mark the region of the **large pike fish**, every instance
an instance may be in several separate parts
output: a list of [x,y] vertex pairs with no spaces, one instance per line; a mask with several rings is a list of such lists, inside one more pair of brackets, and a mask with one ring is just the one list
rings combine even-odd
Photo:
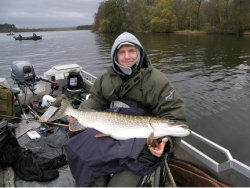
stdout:
[[115,139],[120,140],[125,140],[131,138],[147,138],[151,135],[155,139],[165,136],[183,137],[189,135],[190,131],[187,125],[183,124],[177,124],[170,120],[155,117],[139,116],[126,115],[117,113],[107,112],[101,112],[89,109],[88,108],[79,110],[72,108],[70,104],[67,100],[63,99],[61,105],[61,109],[48,121],[53,121],[62,117],[69,115],[78,120],[73,119],[69,121],[69,131],[78,131],[87,128],[92,128],[104,134],[97,135],[96,137],[109,136]]

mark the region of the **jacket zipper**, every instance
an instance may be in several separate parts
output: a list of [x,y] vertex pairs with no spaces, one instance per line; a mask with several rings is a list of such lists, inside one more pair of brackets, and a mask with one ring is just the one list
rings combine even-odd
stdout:
[[120,87],[120,92],[122,92],[124,87],[124,82],[122,78],[122,83]]

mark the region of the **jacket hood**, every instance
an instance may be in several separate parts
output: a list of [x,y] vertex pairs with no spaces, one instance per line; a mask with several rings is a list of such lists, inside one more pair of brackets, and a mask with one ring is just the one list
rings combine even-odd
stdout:
[[124,75],[124,74],[121,70],[117,65],[115,62],[115,54],[117,51],[118,46],[122,43],[126,43],[126,42],[134,44],[137,48],[138,46],[140,50],[140,55],[141,57],[139,63],[137,67],[137,69],[140,69],[142,65],[144,57],[144,50],[141,44],[137,38],[132,34],[127,32],[123,32],[125,33],[120,34],[116,39],[112,47],[111,51],[111,55],[113,67],[115,71],[119,74]]

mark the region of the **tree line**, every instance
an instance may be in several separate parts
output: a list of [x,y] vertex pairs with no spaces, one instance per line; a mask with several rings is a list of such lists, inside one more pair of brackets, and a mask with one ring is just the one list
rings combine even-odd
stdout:
[[[15,28],[17,27],[13,24],[10,24],[6,23],[4,24],[0,24],[0,33],[4,33],[17,32],[30,32],[47,31],[64,30],[68,30],[66,29],[56,29],[58,28],[45,29],[37,28],[39,29],[31,28]],[[76,30],[86,30],[86,29],[90,30],[92,26],[93,25],[81,25],[76,27]]]
[[43,31],[43,29],[39,29],[41,28],[37,29],[33,28],[32,29],[28,28],[15,28],[17,27],[13,24],[10,24],[6,23],[4,24],[0,24],[0,33],[4,33],[17,32],[32,32]]
[[14,24],[10,24],[4,23],[6,24],[0,24],[0,32],[8,32],[8,33],[13,31],[14,32],[15,32],[17,28],[16,28]]
[[93,25],[79,25],[81,26],[77,26],[76,29],[77,30],[90,30],[92,26]]
[[208,33],[231,34],[237,34],[239,35],[246,31],[250,30],[250,0],[103,0],[99,5],[97,12],[94,15],[94,23],[91,29],[96,32],[121,32],[125,31],[132,32],[143,32],[147,31],[152,32],[160,32],[167,33],[179,30],[195,30],[204,31]]

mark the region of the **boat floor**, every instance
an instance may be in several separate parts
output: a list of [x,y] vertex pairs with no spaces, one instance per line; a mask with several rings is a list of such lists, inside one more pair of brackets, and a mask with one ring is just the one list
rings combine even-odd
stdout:
[[[70,171],[68,164],[67,164],[56,170],[60,171],[59,172],[59,177],[56,178],[50,181],[40,182],[42,181],[25,181],[16,175],[12,168],[13,167],[8,167],[3,171],[2,172],[2,186],[7,187],[48,187],[52,186],[57,187],[75,187],[75,181]],[[30,130],[34,130],[38,131],[42,124],[34,121],[29,121],[21,120],[21,122],[15,124],[16,129],[15,127],[16,136],[20,145],[20,146],[25,148],[25,144],[31,141],[33,140],[31,139],[30,139],[26,133]],[[54,127],[53,132],[53,134],[48,133],[46,137],[52,137],[56,135],[60,137],[60,135],[65,138],[65,134],[61,131],[59,126],[51,126],[49,127]],[[26,114],[27,118],[33,118],[30,114]],[[45,135],[41,133],[41,138],[38,139],[42,138],[46,139]],[[23,115],[22,118],[24,118]]]
[[[12,168],[13,167],[7,167],[2,173],[2,184],[3,187],[51,187],[49,186],[58,187],[74,187],[76,186],[74,178],[73,178],[70,170],[68,165],[67,164],[58,169],[59,173],[59,177],[54,179],[54,180],[42,182],[40,181],[25,181],[16,175]],[[20,122],[15,124],[16,129],[15,127],[16,136],[20,145],[20,146],[25,148],[25,144],[31,141],[31,140],[27,135],[26,133],[30,130],[34,130],[38,131],[42,124],[34,121],[29,121],[21,120]],[[65,133],[62,133],[59,126],[51,126],[49,127],[54,127],[54,133],[52,134],[49,133],[47,136],[55,136],[55,134],[61,134],[65,136]],[[166,180],[165,187],[172,187],[172,186],[167,176]],[[154,185],[154,174],[152,174],[149,181],[152,182],[148,185]],[[29,114],[26,114],[27,118],[33,118],[33,116]],[[45,137],[42,133],[41,138]],[[22,118],[24,118],[23,116],[22,114]]]

